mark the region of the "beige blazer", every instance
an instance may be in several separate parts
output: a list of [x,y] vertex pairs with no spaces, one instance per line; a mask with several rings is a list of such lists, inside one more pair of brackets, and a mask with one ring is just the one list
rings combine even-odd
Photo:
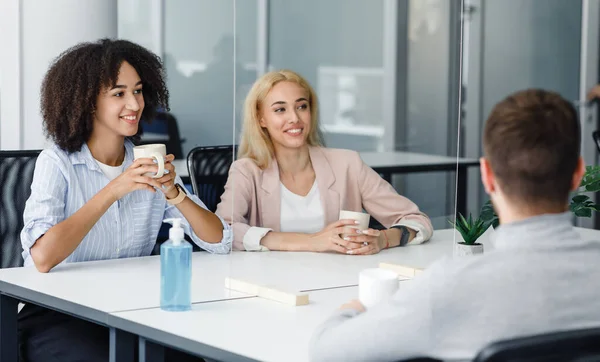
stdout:
[[[419,231],[418,238],[420,242],[429,240],[433,232],[431,222],[427,215],[421,212],[415,203],[397,193],[389,183],[384,180],[372,169],[364,163],[357,152],[348,150],[317,147],[310,147],[310,156],[320,194],[326,225],[338,220],[340,210],[360,211],[365,210],[387,228],[393,225],[407,225]],[[233,162],[221,201],[217,207],[216,213],[231,225],[234,233],[233,247],[237,250],[245,250],[243,243],[245,235],[252,226],[269,228],[276,232],[280,231],[280,182],[278,166],[275,159],[267,169],[260,169],[251,159],[245,158]]]

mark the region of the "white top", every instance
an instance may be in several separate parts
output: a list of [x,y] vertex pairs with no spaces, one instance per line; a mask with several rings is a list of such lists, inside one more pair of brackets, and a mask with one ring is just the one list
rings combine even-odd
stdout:
[[123,171],[123,164],[122,164],[118,166],[110,166],[103,163],[97,160],[95,160],[98,164],[101,170],[107,178],[111,181],[113,180],[120,175]]
[[[311,189],[306,196],[300,196],[290,191],[280,182],[281,195],[280,224],[280,232],[316,233],[324,228],[324,213],[320,198],[320,193],[315,179]],[[260,244],[261,239],[272,229],[261,227],[251,227],[245,235],[243,242],[247,251],[267,251],[268,249]]]
[[324,225],[324,213],[320,198],[320,194],[316,180],[306,196],[301,196],[294,193],[287,189],[283,183],[280,183],[281,195],[281,205],[280,228],[281,232],[315,233],[323,229]]

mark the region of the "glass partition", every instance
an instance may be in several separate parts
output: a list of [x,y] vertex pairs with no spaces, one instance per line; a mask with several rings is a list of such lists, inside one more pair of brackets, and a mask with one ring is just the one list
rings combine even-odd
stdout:
[[236,23],[234,29],[234,10],[232,1],[194,1],[176,0],[164,2],[165,30],[165,48],[164,57],[169,77],[169,88],[171,92],[173,112],[179,120],[181,133],[187,137],[182,146],[185,153],[197,146],[232,145],[233,133],[234,98],[240,95],[238,90],[255,79],[256,72],[253,60],[255,49],[246,43],[255,40],[255,17],[252,13],[256,11],[250,2],[238,2],[244,8],[238,10],[245,15],[245,21]]
[[320,123],[326,147],[350,149],[360,152],[364,161],[390,180],[397,191],[413,201],[431,217],[436,228],[448,228],[447,218],[453,214],[454,196],[454,176],[460,87],[458,61],[459,57],[460,1],[375,1],[353,0],[326,1],[310,0],[301,3],[290,1],[271,2],[269,10],[268,69],[290,68],[305,76],[315,89],[320,101]]
[[[588,165],[597,163],[597,154],[590,135],[598,126],[593,106],[584,101],[586,91],[598,81],[598,33],[599,3],[570,0],[310,0],[235,0],[225,1],[149,0],[119,0],[120,34],[160,53],[166,63],[173,115],[178,124],[182,159],[195,147],[231,146],[227,166],[238,157],[235,147],[242,136],[243,104],[253,83],[266,72],[287,69],[297,72],[309,82],[319,98],[318,127],[326,150],[320,160],[311,154],[308,188],[297,187],[295,178],[284,179],[282,166],[251,168],[238,180],[228,180],[238,188],[229,219],[252,228],[236,225],[236,247],[253,251],[234,251],[221,260],[197,255],[195,291],[199,296],[227,277],[252,284],[215,290],[226,302],[217,306],[244,317],[222,326],[235,347],[242,338],[249,345],[262,346],[257,359],[285,359],[263,352],[265,338],[273,345],[289,345],[291,354],[316,321],[310,314],[295,313],[293,302],[256,299],[259,285],[293,294],[308,293],[311,305],[332,310],[356,295],[359,271],[389,263],[422,269],[438,258],[454,253],[461,236],[451,227],[458,215],[481,217],[487,200],[480,181],[481,136],[485,120],[495,103],[516,90],[534,87],[554,90],[571,100],[579,109],[582,122],[583,155]],[[429,241],[428,221],[399,220],[417,235],[406,246],[374,251],[372,256],[357,256],[347,250],[345,243],[320,249],[308,243],[339,218],[340,210],[369,213],[369,228],[388,231],[410,204],[394,193],[407,198],[428,216],[435,232]],[[290,332],[255,335],[255,325],[267,323],[278,331],[294,323],[302,337],[290,343]],[[372,170],[382,178],[364,187],[365,175],[356,169]],[[351,163],[356,154],[337,152],[330,149],[354,150],[365,164]],[[255,308],[270,313],[271,320],[243,308]],[[591,226],[593,218],[579,219],[580,226]],[[202,308],[207,299],[200,296],[194,308]],[[335,291],[345,289],[343,301]],[[210,164],[209,155],[199,158]]]
[[[598,4],[594,2],[559,0],[517,0],[513,1],[491,0],[467,0],[465,4],[465,38],[463,49],[464,62],[463,85],[466,94],[464,106],[465,112],[461,138],[464,154],[474,158],[482,156],[481,137],[485,121],[494,105],[513,92],[529,88],[540,88],[557,92],[574,104],[579,111],[582,129],[582,154],[588,166],[597,163],[597,152],[591,134],[598,128],[594,106],[586,102],[586,92],[598,82]],[[468,178],[470,186],[468,190],[469,210],[476,214],[488,198],[479,181],[480,173],[474,168]],[[574,218],[579,226],[594,227],[595,212],[592,218]]]
[[[170,111],[163,110],[164,118],[144,126],[143,142],[163,142],[167,144],[168,152],[176,155],[175,163],[177,174],[181,176],[188,189],[201,199],[212,212],[216,211],[231,164],[235,156],[234,150],[236,121],[239,117],[239,102],[256,77],[255,45],[256,35],[256,1],[216,1],[152,0],[148,1],[130,0],[118,0],[119,20],[119,37],[136,42],[150,49],[162,58],[166,69],[167,83],[170,94]],[[168,236],[168,226],[164,224],[158,239],[163,240]],[[236,12],[245,15],[236,23]]]
[[[281,169],[274,171],[264,167],[257,180],[232,180],[244,192],[236,192],[237,197],[247,197],[248,211],[236,221],[280,231],[304,233],[306,237],[321,232],[327,225],[338,220],[343,209],[371,214],[368,228],[384,230],[396,222],[389,214],[403,215],[408,205],[396,193],[415,203],[431,220],[437,236],[421,245],[418,237],[402,248],[390,248],[366,257],[351,254],[344,249],[319,250],[305,245],[296,249],[308,252],[277,251],[298,242],[292,234],[284,235],[269,253],[258,235],[256,248],[264,252],[234,251],[217,263],[211,257],[211,277],[222,276],[298,293],[311,293],[341,287],[356,287],[360,270],[377,267],[381,262],[402,263],[421,268],[430,264],[426,259],[405,259],[436,243],[449,246],[450,224],[456,209],[464,213],[469,205],[465,172],[478,164],[476,158],[467,158],[458,141],[461,107],[461,0],[310,0],[295,2],[290,0],[214,1],[157,0],[161,31],[156,39],[156,46],[166,65],[171,99],[171,113],[177,119],[183,156],[198,146],[233,146],[240,141],[243,117],[242,105],[254,81],[270,70],[291,69],[307,79],[319,98],[319,128],[326,148],[356,151],[366,167],[374,170],[382,180],[356,190],[365,174],[356,172],[350,153],[334,153],[325,163],[311,158],[316,182],[310,190],[294,190],[293,184],[286,184],[280,175]],[[289,216],[282,211],[282,193],[287,195],[286,200],[305,200],[316,186],[320,196],[312,206],[323,215],[320,221],[309,227],[306,212],[297,214],[299,228],[290,229]],[[206,264],[194,264],[197,290],[208,287]],[[428,220],[411,226],[422,237],[430,238]],[[223,298],[233,300],[246,294],[224,288]],[[332,174],[331,183],[323,186],[318,182],[324,171]],[[246,248],[246,237],[237,235],[237,245]],[[285,212],[296,212],[300,201]],[[201,308],[205,300],[199,300],[194,308]],[[241,203],[234,199],[234,212]],[[155,39],[141,36],[140,42]],[[128,29],[136,29],[129,19]]]

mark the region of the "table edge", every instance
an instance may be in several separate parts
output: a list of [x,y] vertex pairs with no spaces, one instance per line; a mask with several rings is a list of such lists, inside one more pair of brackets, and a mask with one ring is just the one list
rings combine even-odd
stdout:
[[106,326],[108,312],[88,307],[56,297],[0,280],[0,293],[14,298],[26,304],[34,304],[73,316],[77,318],[87,320],[97,324]]
[[226,350],[201,342],[192,340],[158,329],[141,324],[118,316],[117,313],[124,313],[123,312],[107,313],[107,324],[111,327],[125,331],[167,347],[174,348],[203,357],[220,361],[229,361],[254,362],[258,360]]
[[425,172],[448,171],[455,171],[457,167],[460,169],[465,168],[472,167],[481,165],[479,161],[474,160],[472,161],[459,161],[458,163],[454,162],[442,162],[429,164],[401,165],[377,166],[378,165],[368,166],[377,172],[407,173],[418,172]]

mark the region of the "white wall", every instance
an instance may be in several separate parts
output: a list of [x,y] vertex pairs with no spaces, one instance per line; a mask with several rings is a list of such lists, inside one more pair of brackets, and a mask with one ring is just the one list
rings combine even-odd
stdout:
[[20,42],[19,25],[20,27],[19,4],[20,0],[0,0],[0,7],[0,106],[0,149],[20,149],[21,140],[21,134],[20,121],[21,117],[20,102],[20,61],[19,63]]
[[32,149],[44,147],[46,143],[43,131],[39,105],[40,101],[39,91],[42,79],[52,60],[69,47],[84,41],[93,41],[104,37],[117,38],[117,0],[1,0],[0,5],[0,47],[3,51],[0,57],[0,99],[0,149]]

